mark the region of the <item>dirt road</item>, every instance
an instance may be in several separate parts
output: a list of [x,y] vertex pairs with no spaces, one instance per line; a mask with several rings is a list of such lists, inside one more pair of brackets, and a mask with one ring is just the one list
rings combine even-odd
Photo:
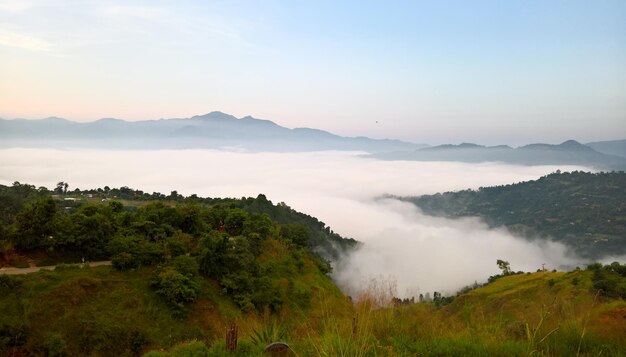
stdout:
[[[0,268],[0,274],[13,275],[27,274],[30,273],[37,272],[41,270],[54,270],[56,266],[29,267],[31,268],[7,268],[9,269]],[[89,267],[102,266],[107,266],[111,265],[111,261],[98,261],[94,262],[88,262]]]

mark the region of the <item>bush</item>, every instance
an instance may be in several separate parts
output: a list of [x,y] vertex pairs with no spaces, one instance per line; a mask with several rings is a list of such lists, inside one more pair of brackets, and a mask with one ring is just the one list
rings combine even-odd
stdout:
[[135,269],[139,267],[139,260],[129,253],[123,252],[115,255],[112,259],[112,265],[116,270],[121,271],[126,271],[131,269]]
[[160,271],[158,271],[152,282],[152,286],[157,289],[157,294],[161,295],[171,307],[177,310],[182,310],[185,306],[186,303],[193,302],[197,295],[198,286],[196,282],[190,278],[180,273],[171,267],[168,267]]
[[599,291],[604,296],[612,298],[626,298],[626,265],[622,265],[616,262],[605,266],[598,263],[592,264],[588,266],[589,270],[593,271],[592,280],[594,290]]
[[18,286],[20,281],[13,277],[8,275],[0,275],[0,292],[4,293],[8,293],[9,292],[17,286]]
[[175,270],[184,275],[191,278],[197,276],[199,268],[198,262],[195,258],[188,256],[178,256],[172,260],[171,265]]

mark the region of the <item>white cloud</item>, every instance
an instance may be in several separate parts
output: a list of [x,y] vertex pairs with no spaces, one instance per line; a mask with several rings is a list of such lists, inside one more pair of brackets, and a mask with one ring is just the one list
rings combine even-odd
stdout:
[[18,33],[10,31],[0,30],[0,45],[5,46],[19,48],[28,50],[33,51],[41,52],[45,52],[49,51],[53,49],[53,44],[41,38],[36,37],[28,35]]
[[[371,279],[381,277],[395,281],[400,295],[436,290],[450,293],[476,280],[481,281],[498,272],[496,259],[508,260],[514,270],[535,270],[545,262],[549,268],[579,264],[580,260],[570,256],[563,245],[547,242],[530,242],[501,229],[490,229],[482,222],[473,218],[454,220],[425,216],[412,205],[394,200],[375,198],[383,194],[416,195],[510,183],[535,179],[558,169],[551,166],[518,166],[489,163],[477,164],[442,162],[380,161],[360,158],[354,153],[328,152],[300,153],[243,153],[202,150],[118,151],[84,150],[0,149],[0,183],[10,184],[14,181],[52,187],[59,181],[68,181],[72,187],[86,188],[127,186],[149,192],[156,191],[167,193],[176,189],[179,193],[218,197],[255,196],[261,192],[275,202],[284,201],[293,208],[319,218],[341,235],[352,237],[365,243],[363,247],[345,258],[336,268],[335,278],[346,291],[353,292],[366,286]],[[557,167],[563,170],[582,169],[578,167]]]
[[0,12],[18,13],[23,12],[29,10],[33,6],[32,2],[24,0],[2,0],[0,3]]

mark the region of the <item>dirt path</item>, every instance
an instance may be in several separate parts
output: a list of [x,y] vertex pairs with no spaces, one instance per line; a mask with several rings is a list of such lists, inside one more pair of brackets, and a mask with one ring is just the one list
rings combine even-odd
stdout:
[[[54,270],[56,266],[29,267],[31,268],[16,268],[0,269],[0,274],[13,275],[27,274],[30,273],[37,272],[41,270]],[[102,266],[107,266],[111,265],[111,261],[98,261],[94,262],[88,262],[89,267]]]

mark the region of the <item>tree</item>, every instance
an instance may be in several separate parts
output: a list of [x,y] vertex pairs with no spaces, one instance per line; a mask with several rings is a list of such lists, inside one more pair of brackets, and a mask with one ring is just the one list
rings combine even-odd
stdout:
[[54,192],[58,194],[63,194],[67,193],[67,192],[69,185],[68,183],[62,181],[57,183]]
[[309,242],[309,231],[304,225],[300,224],[286,224],[281,227],[281,236],[285,239],[300,247],[307,247]]
[[173,268],[168,267],[157,273],[157,274],[153,279],[151,285],[157,289],[157,293],[163,297],[170,306],[178,310],[183,309],[186,303],[194,301],[197,295],[198,285],[194,280],[180,273]]
[[499,259],[497,261],[498,268],[502,270],[502,275],[504,276],[509,275],[511,274],[510,265],[508,261],[504,261]]
[[19,249],[28,250],[36,249],[47,245],[47,239],[54,239],[57,232],[57,207],[52,197],[47,197],[35,201],[28,205],[15,217],[16,233],[14,236],[14,242]]
[[262,238],[263,239],[268,237],[272,228],[272,221],[267,214],[260,214],[256,213],[249,216],[247,220],[244,222],[243,229],[243,233],[245,236]]
[[241,209],[236,208],[231,210],[226,217],[225,222],[225,226],[226,232],[232,236],[237,236],[241,234],[243,229],[244,223],[248,217],[248,215],[245,211]]

